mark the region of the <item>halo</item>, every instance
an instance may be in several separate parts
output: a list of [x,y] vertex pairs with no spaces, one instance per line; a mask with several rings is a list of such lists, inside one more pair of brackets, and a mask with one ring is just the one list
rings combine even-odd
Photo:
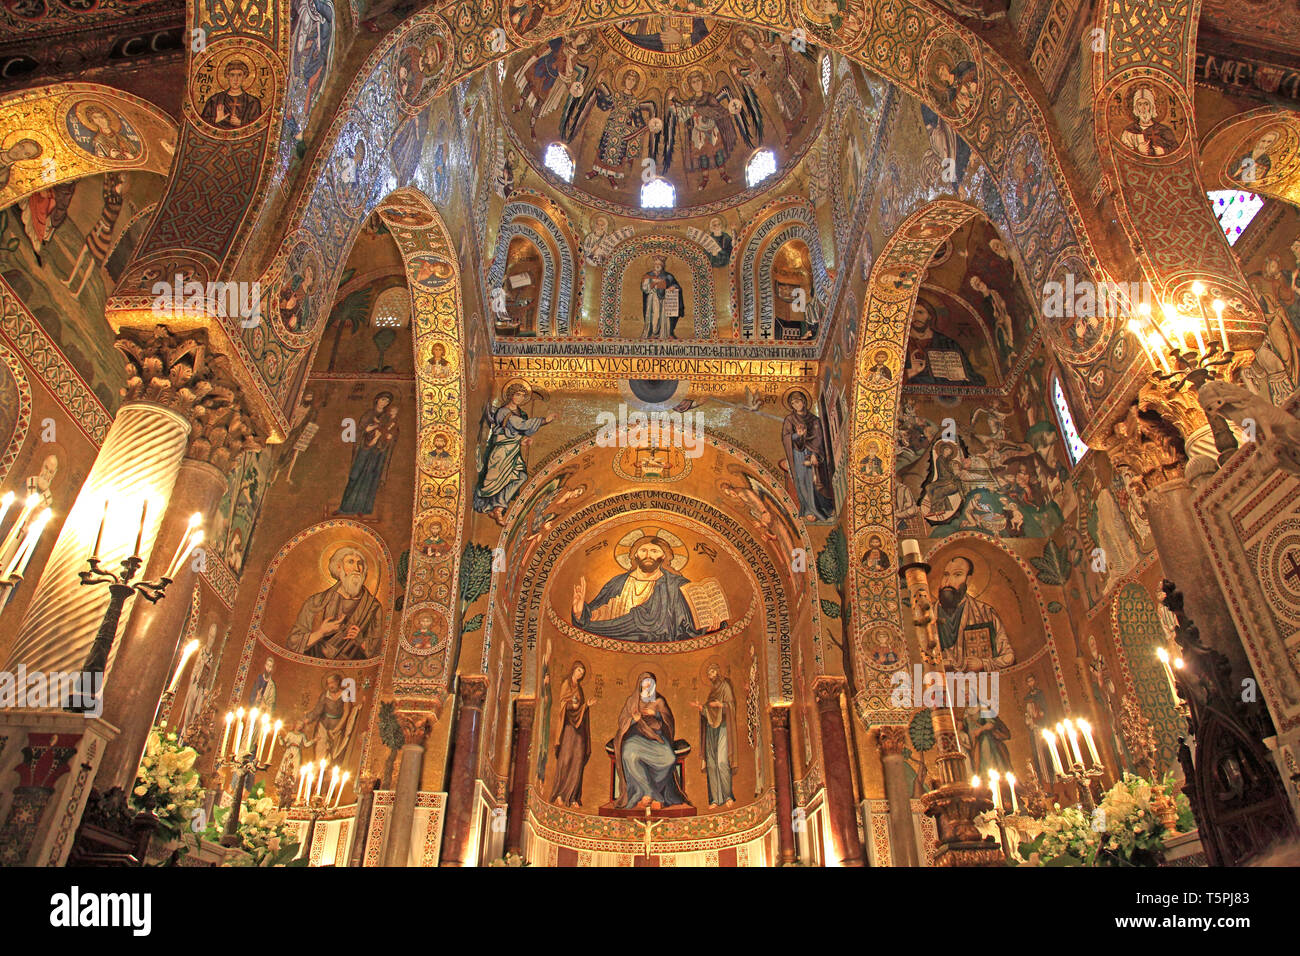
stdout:
[[628,74],[636,75],[637,83],[630,96],[639,96],[643,90],[645,83],[645,78],[641,70],[632,66],[619,75],[618,82],[618,91],[624,90],[625,80]]
[[978,600],[987,589],[991,581],[990,569],[984,562],[978,559],[978,555],[967,550],[958,547],[941,555],[937,552],[929,557],[929,561],[934,571],[936,582],[942,570],[953,558],[960,557],[969,561],[974,569],[968,577],[967,596]]
[[[591,669],[585,658],[578,656],[571,658],[567,667],[563,672],[562,680],[568,680],[571,676],[574,669],[579,666],[583,667],[584,671],[584,682],[591,674]],[[560,676],[558,673],[553,676]]]
[[525,379],[516,377],[508,380],[503,387],[500,398],[503,404],[508,402],[509,396],[516,386],[521,386],[528,392],[528,399],[533,398],[533,390],[531,384]]
[[793,410],[791,401],[793,394],[797,392],[802,394],[806,401],[806,409],[810,414],[814,407],[814,402],[810,394],[810,389],[803,385],[796,385],[786,390],[782,397],[782,401],[786,408],[792,412]]
[[354,539],[338,539],[322,548],[318,563],[318,568],[321,579],[332,586],[335,582],[329,570],[329,563],[335,553],[342,547],[351,547],[361,552],[366,562],[366,576],[365,585],[373,593],[378,589],[379,581],[379,564],[372,550]]
[[94,130],[93,126],[89,120],[88,114],[91,109],[97,109],[108,116],[110,128],[115,134],[121,132],[123,124],[122,119],[112,107],[97,100],[89,99],[83,99],[74,105],[73,110],[78,121],[88,130]]
[[730,677],[731,662],[717,655],[713,655],[705,659],[700,666],[698,676],[701,686],[709,687],[707,672],[710,666],[716,665],[719,671],[720,676],[724,678]]
[[617,563],[626,570],[631,570],[632,566],[631,554],[637,542],[646,537],[657,537],[667,542],[673,550],[673,558],[670,565],[675,572],[680,572],[688,561],[689,556],[685,545],[681,538],[665,528],[645,527],[635,529],[625,534],[617,543],[614,550]]

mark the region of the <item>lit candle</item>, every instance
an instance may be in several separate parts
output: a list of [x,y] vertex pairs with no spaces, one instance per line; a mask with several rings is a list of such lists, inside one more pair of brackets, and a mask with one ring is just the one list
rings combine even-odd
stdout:
[[275,747],[278,741],[278,736],[283,726],[283,720],[277,719],[273,725],[265,762],[271,763]]
[[15,494],[12,490],[5,493],[3,497],[0,497],[0,524],[2,524],[3,520],[12,504],[15,499]]
[[981,783],[979,775],[973,775],[970,784],[973,789],[979,789]]
[[39,538],[52,516],[51,510],[47,508],[31,523],[25,536],[9,565],[2,574],[3,579],[7,579],[14,575],[21,576],[25,569],[34,551]]
[[1145,337],[1140,325],[1136,319],[1131,319],[1128,324],[1129,331],[1136,337],[1146,356],[1153,370],[1157,368],[1157,362],[1152,350]]
[[236,722],[236,733],[233,748],[231,752],[232,756],[237,756],[241,751],[241,744],[244,727],[244,721],[245,711],[243,707],[237,709],[235,716]]
[[1055,734],[1050,729],[1044,728],[1042,731],[1042,736],[1049,748],[1050,754],[1055,772],[1059,775],[1063,775],[1063,768],[1058,753]]
[[921,563],[922,559],[922,555],[919,541],[915,539],[904,539],[901,543],[901,547],[903,558],[903,564],[908,564]]
[[319,796],[323,786],[327,765],[327,759],[322,757],[319,762],[320,768],[316,783],[315,794]]
[[304,787],[306,783],[307,776],[310,771],[310,765],[300,767],[299,773],[299,782],[294,801],[295,804],[302,802]]
[[142,548],[142,542],[146,524],[148,499],[146,497],[142,502],[141,520],[133,553],[134,556],[141,556]]
[[1101,767],[1101,762],[1095,744],[1090,723],[1084,719],[1079,719],[1076,723],[1083,733],[1086,745],[1094,767]]
[[1079,746],[1077,732],[1072,721],[1068,718],[1062,722],[1070,743],[1070,748],[1074,757],[1074,762],[1081,766],[1083,765],[1082,753]]
[[225,756],[226,750],[229,739],[232,722],[234,721],[234,713],[228,711],[225,717],[225,727],[221,747],[218,756]]
[[1222,299],[1215,299],[1212,304],[1212,307],[1216,313],[1218,329],[1222,345],[1224,352],[1229,351],[1228,338],[1227,338],[1223,315],[1225,304]]
[[191,639],[185,646],[175,671],[167,689],[169,693],[174,693],[177,687],[183,671],[192,655],[196,652],[199,646],[199,641],[196,639]]
[[260,765],[263,761],[263,756],[267,739],[271,731],[270,716],[269,714],[263,714],[261,721],[261,733],[259,739],[256,755],[256,760]]
[[1009,787],[1011,803],[1011,811],[1014,815],[1018,813],[1018,803],[1015,790],[1016,780],[1014,773],[1007,773],[1006,778]]
[[173,581],[183,564],[193,550],[203,539],[203,531],[197,527],[202,522],[202,516],[196,512],[190,519],[185,533],[163,577]]
[[340,769],[338,765],[334,765],[331,776],[330,784],[326,794],[325,802],[328,805],[333,801],[336,788],[338,784],[340,773]]
[[314,765],[310,764],[305,769],[305,782],[304,801],[309,800],[312,794],[313,782],[315,775],[315,769]]
[[109,499],[105,498],[103,510],[92,553],[92,557],[98,558],[102,542],[103,533],[109,508]]
[[1170,666],[1170,657],[1168,651],[1163,647],[1156,648],[1156,655],[1161,662],[1164,670],[1171,695],[1176,705],[1180,699],[1176,688],[1176,683],[1173,672]]
[[1002,807],[1000,792],[1000,773],[995,769],[990,769],[988,773],[990,790],[991,790],[992,800],[995,811],[1001,811]]
[[1177,314],[1172,305],[1165,304],[1161,307],[1165,317],[1165,326],[1153,320],[1152,324],[1155,330],[1164,341],[1167,347],[1172,352],[1175,348],[1171,336],[1177,336],[1177,325],[1176,320]]
[[1153,333],[1148,334],[1148,343],[1157,357],[1165,373],[1168,374],[1171,370],[1169,363],[1166,357],[1164,349],[1160,348],[1156,341],[1158,337]]
[[334,808],[338,807],[342,798],[344,788],[350,776],[350,772],[344,772],[340,779],[338,790],[335,797]]
[[14,550],[18,545],[18,537],[25,527],[27,521],[41,500],[40,495],[33,493],[26,498],[24,506],[17,519],[9,531],[0,547],[0,561],[6,561],[14,554]]
[[244,743],[245,751],[249,753],[253,753],[254,741],[254,733],[256,726],[259,713],[259,709],[255,707],[248,710],[247,719],[246,738]]

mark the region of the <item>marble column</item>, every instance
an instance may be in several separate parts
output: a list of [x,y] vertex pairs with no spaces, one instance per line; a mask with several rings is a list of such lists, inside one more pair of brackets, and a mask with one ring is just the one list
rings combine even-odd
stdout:
[[835,853],[841,866],[865,866],[865,856],[857,825],[857,811],[853,785],[851,764],[841,703],[845,682],[844,678],[823,676],[814,680],[814,693],[819,717],[827,804]]
[[467,845],[474,820],[474,803],[484,706],[488,689],[488,678],[484,675],[462,675],[457,679],[458,709],[448,790],[446,816],[440,856],[440,866],[465,866],[464,854],[470,849]]
[[1186,611],[1195,622],[1205,642],[1229,659],[1235,681],[1253,674],[1212,567],[1212,552],[1193,513],[1196,483],[1209,477],[1217,466],[1212,456],[1213,442],[1206,449],[1204,438],[1211,430],[1192,390],[1175,393],[1163,386],[1146,385],[1141,391],[1137,402],[1099,445],[1108,453],[1113,465],[1139,479],[1146,492],[1143,502],[1164,577],[1172,581],[1184,595]]
[[415,741],[406,743],[401,749],[398,775],[395,785],[393,808],[389,818],[387,839],[385,843],[384,866],[405,866],[409,856],[416,805],[420,786],[425,751],[424,738],[420,737]]
[[918,852],[911,809],[911,793],[906,777],[903,751],[907,738],[907,730],[904,726],[890,725],[877,728],[876,735],[881,755],[885,793],[888,803],[888,810],[892,861],[894,866],[915,867],[919,865]]
[[[4,670],[13,671],[23,663],[29,672],[79,672],[85,663],[111,598],[108,586],[81,586],[78,573],[87,569],[107,500],[108,516],[99,554],[101,568],[117,572],[123,560],[132,555],[140,525],[142,501],[147,495],[154,507],[146,515],[139,551],[146,560],[153,551],[186,447],[190,427],[185,415],[159,404],[136,400],[120,407],[101,449],[63,525],[20,625]],[[120,638],[128,616],[123,613],[108,662],[110,674],[122,643]]]
[[[114,678],[105,686],[104,717],[121,731],[109,745],[95,781],[101,792],[119,786],[125,789],[132,785],[158,703],[171,676],[197,576],[191,559],[179,570],[164,599],[154,604],[137,598],[118,644]],[[144,580],[156,580],[162,575],[187,532],[191,515],[200,514],[208,527],[227,486],[227,476],[209,463],[186,458],[181,464],[171,498],[163,518],[152,557],[145,569]]]
[[794,864],[797,859],[797,845],[793,825],[794,807],[791,757],[790,704],[778,704],[772,706],[769,713],[772,737],[774,782],[776,806],[779,864],[784,865]]
[[523,835],[527,806],[527,791],[531,758],[531,745],[536,702],[534,698],[520,698],[515,701],[511,745],[512,762],[510,790],[508,801],[508,818],[506,844],[506,852],[523,855]]
[[358,796],[357,809],[347,865],[351,867],[360,867],[364,865],[365,851],[369,837],[370,825],[373,812],[374,792],[380,780],[375,776],[360,781],[357,790]]

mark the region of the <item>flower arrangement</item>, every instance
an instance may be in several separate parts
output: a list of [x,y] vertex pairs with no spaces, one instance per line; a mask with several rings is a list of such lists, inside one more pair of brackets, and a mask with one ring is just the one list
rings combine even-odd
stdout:
[[137,812],[152,812],[157,816],[160,829],[174,839],[190,829],[203,794],[199,773],[193,768],[198,755],[195,749],[180,744],[176,733],[167,731],[165,725],[158,725],[150,731],[129,800],[130,807]]
[[[276,806],[274,800],[265,794],[265,784],[259,781],[245,792],[237,830],[245,856],[229,865],[245,865],[263,867],[294,866],[307,866],[308,859],[295,860],[300,847],[293,832],[287,826],[287,813]],[[219,840],[231,811],[230,807],[217,807],[214,812],[213,819],[204,836],[214,842]]]
[[[1159,866],[1168,836],[1194,827],[1189,804],[1182,793],[1170,799],[1163,794],[1172,787],[1172,775],[1157,784],[1126,772],[1104,795],[1090,817],[1080,808],[1055,806],[1043,818],[1041,832],[1030,842],[1021,844],[1019,853],[1033,865],[1061,866]],[[1176,829],[1170,829],[1162,802],[1173,799],[1177,815]]]
[[508,851],[503,857],[489,861],[488,866],[493,867],[525,867],[530,865],[522,855]]

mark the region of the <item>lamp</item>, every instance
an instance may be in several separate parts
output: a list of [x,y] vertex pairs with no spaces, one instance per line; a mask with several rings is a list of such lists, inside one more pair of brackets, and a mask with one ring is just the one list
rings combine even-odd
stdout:
[[1197,279],[1182,297],[1182,304],[1161,303],[1159,317],[1155,316],[1149,303],[1141,303],[1128,323],[1128,329],[1137,339],[1151,367],[1154,378],[1178,391],[1190,384],[1196,389],[1209,380],[1225,376],[1236,355],[1230,348],[1224,320],[1226,304],[1222,298],[1210,298],[1206,285]]

